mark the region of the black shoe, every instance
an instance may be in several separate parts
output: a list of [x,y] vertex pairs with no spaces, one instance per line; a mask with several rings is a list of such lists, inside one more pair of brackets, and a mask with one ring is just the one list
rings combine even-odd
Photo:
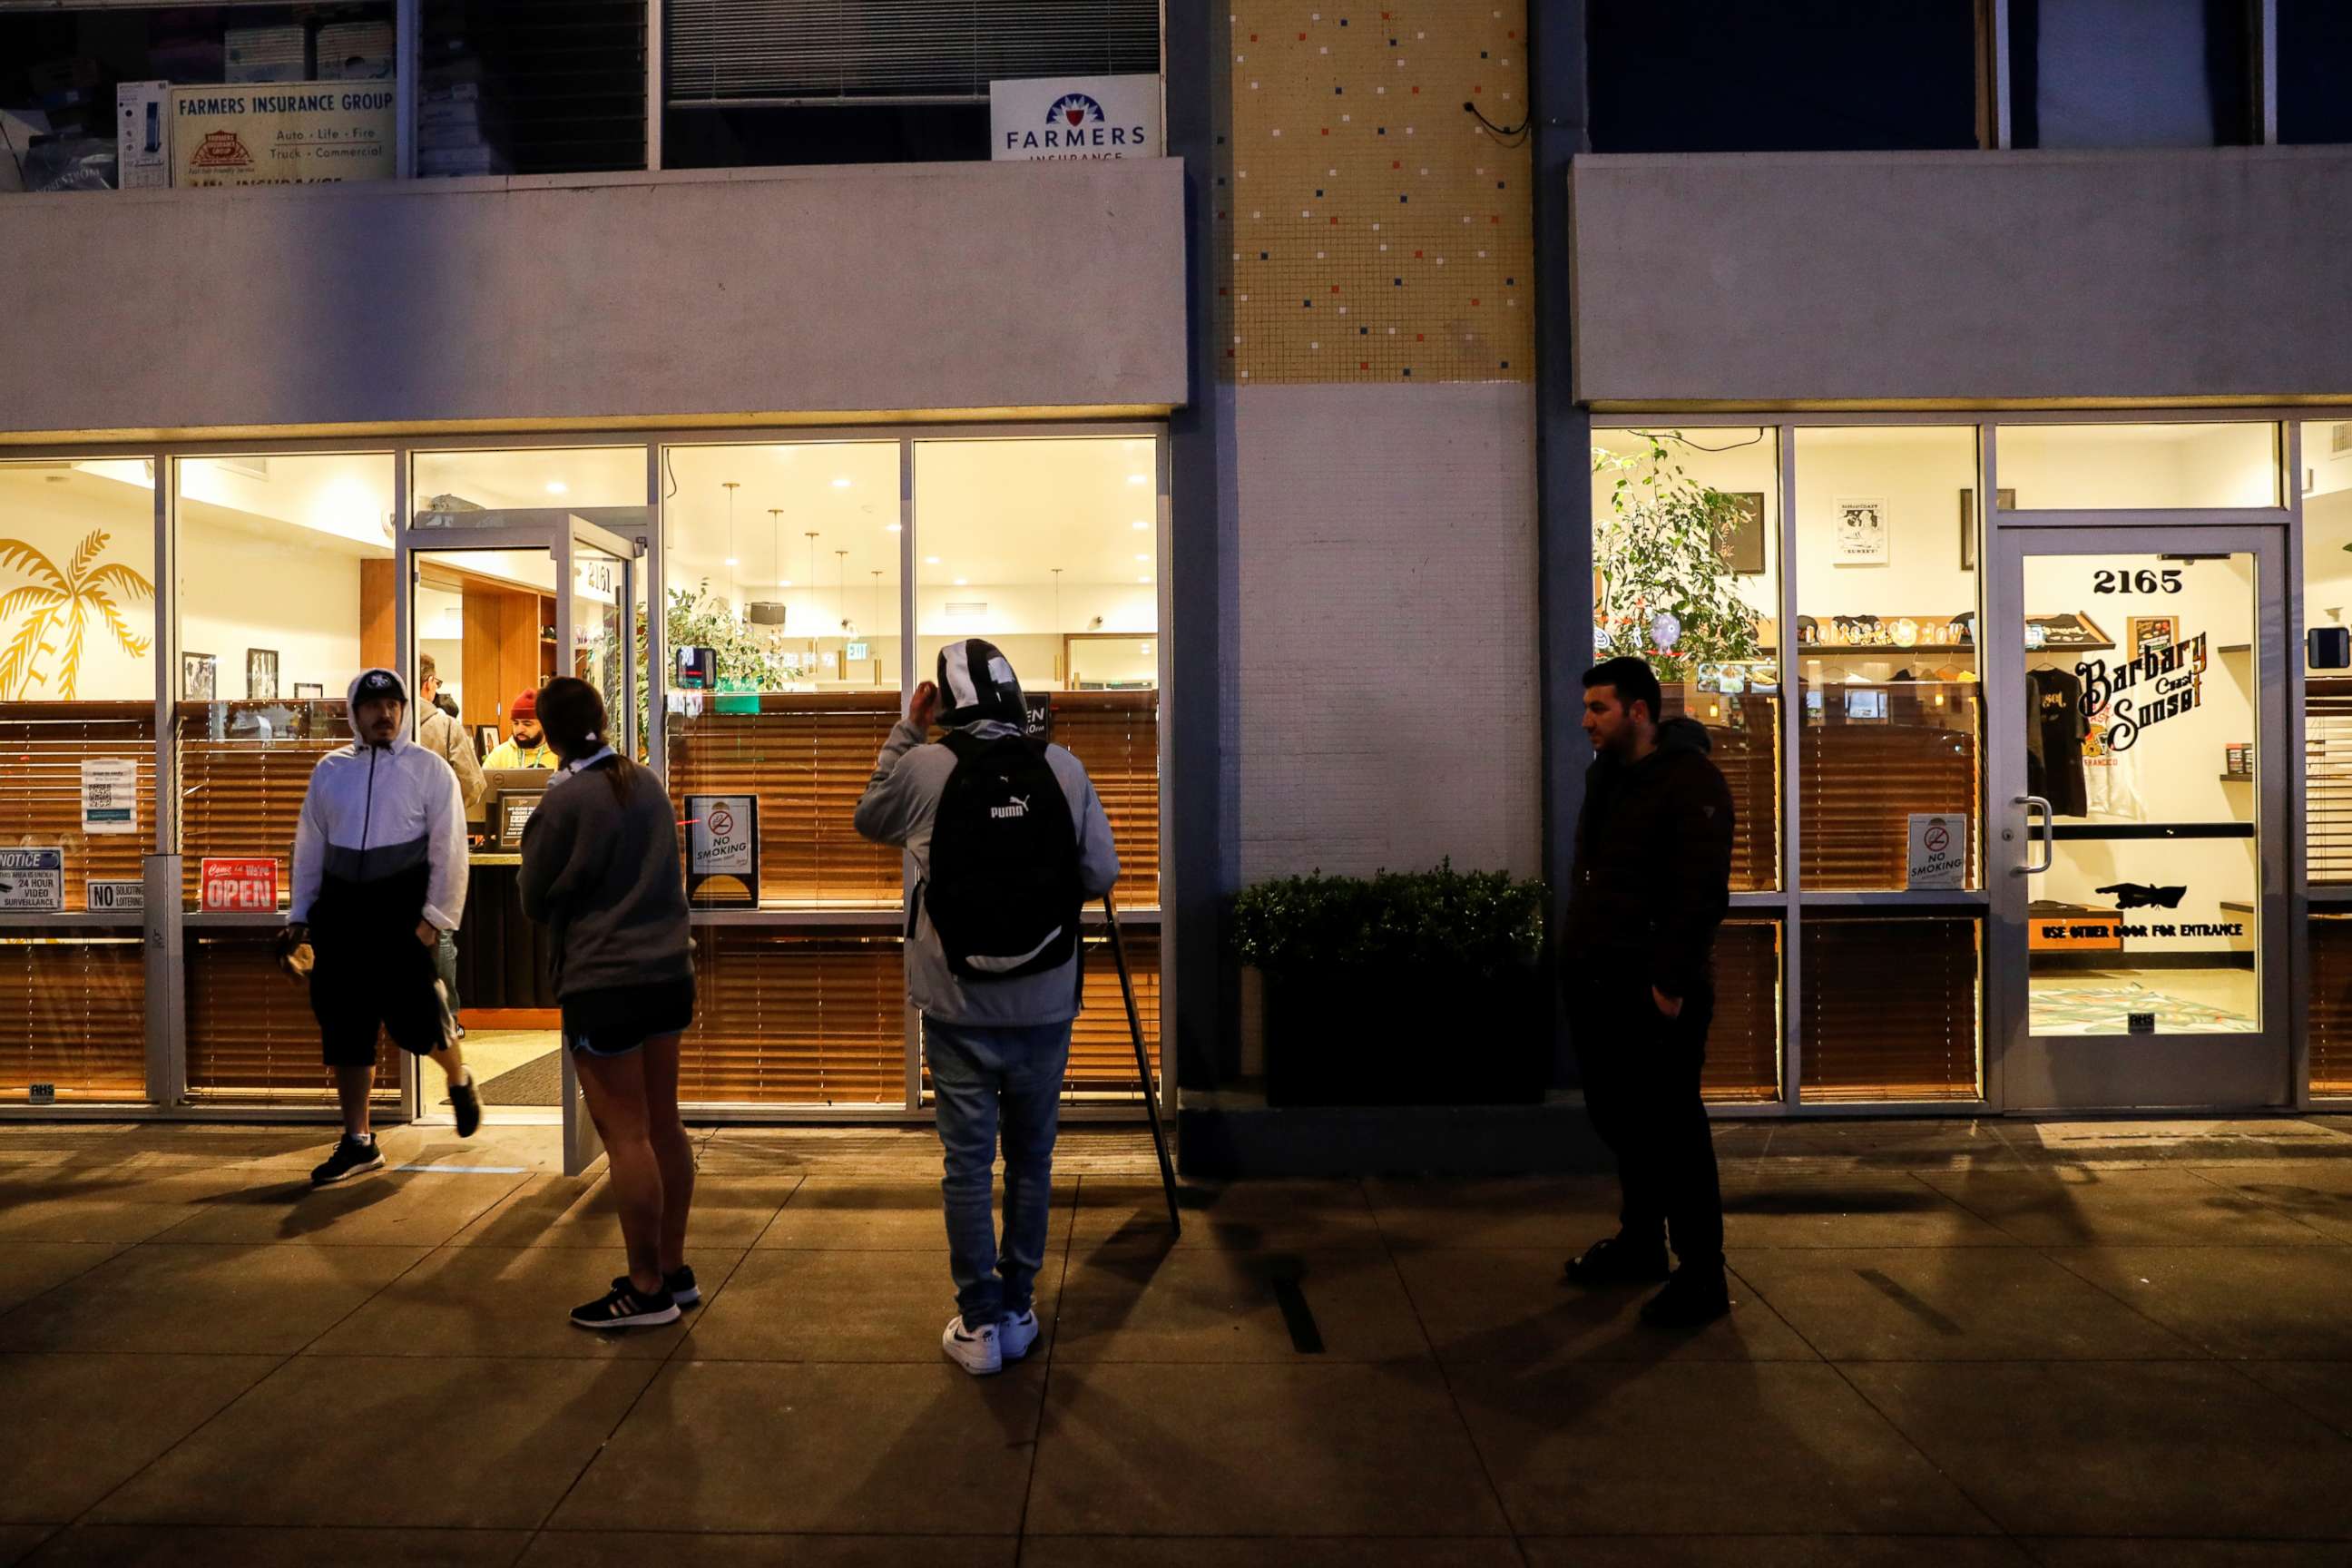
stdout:
[[1569,1281],[1591,1289],[1620,1285],[1653,1283],[1668,1278],[1669,1265],[1663,1240],[1652,1248],[1643,1248],[1620,1234],[1596,1243],[1580,1256],[1569,1261],[1564,1269]]
[[574,1327],[602,1331],[658,1326],[677,1321],[681,1310],[667,1289],[651,1295],[640,1294],[624,1276],[607,1295],[574,1309],[570,1315]]
[[311,1180],[314,1187],[333,1184],[363,1173],[383,1169],[384,1162],[379,1146],[373,1138],[363,1142],[347,1134],[340,1140],[331,1157],[312,1170]]
[[470,1137],[479,1127],[481,1121],[481,1103],[476,1084],[469,1071],[467,1080],[463,1086],[454,1082],[448,1084],[448,1097],[455,1114],[457,1131],[461,1138]]
[[1733,1307],[1724,1276],[1719,1268],[1699,1269],[1685,1267],[1675,1271],[1664,1289],[1643,1305],[1640,1314],[1643,1321],[1655,1327],[1677,1330],[1696,1330],[1727,1315]]
[[[691,1266],[683,1265],[677,1269],[664,1276],[664,1289],[680,1310],[698,1306],[702,1299]],[[613,1284],[615,1291],[630,1288],[627,1276],[614,1278]]]

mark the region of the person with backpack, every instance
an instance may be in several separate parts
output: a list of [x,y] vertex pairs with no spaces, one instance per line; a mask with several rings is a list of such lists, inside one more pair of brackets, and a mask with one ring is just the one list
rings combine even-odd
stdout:
[[[1084,905],[1113,887],[1119,868],[1108,817],[1084,767],[1069,751],[1027,735],[1024,698],[1008,659],[987,640],[950,642],[939,654],[937,683],[920,683],[882,750],[853,820],[861,837],[907,851],[919,879],[908,910],[904,964],[909,997],[920,1011],[944,1159],[942,1194],[958,1310],[941,1333],[944,1354],[974,1375],[992,1373],[1029,1352],[1039,1332],[1032,1296],[1048,1237],[1049,1179],[1074,1019],[1080,1009],[1080,923]],[[1003,1231],[997,1236],[991,1183],[1001,1128],[1004,1163]],[[941,742],[926,741],[934,719],[947,731]]]
[[695,1181],[694,1158],[677,1108],[681,1035],[693,1020],[696,988],[675,811],[658,780],[608,744],[609,716],[599,691],[586,681],[562,676],[537,694],[537,714],[561,763],[524,831],[519,891],[527,916],[550,927],[552,981],[561,1005],[562,1031],[608,1160],[628,1265],[607,1294],[572,1310],[571,1321],[584,1330],[611,1331],[673,1323],[702,1297],[683,1252]]

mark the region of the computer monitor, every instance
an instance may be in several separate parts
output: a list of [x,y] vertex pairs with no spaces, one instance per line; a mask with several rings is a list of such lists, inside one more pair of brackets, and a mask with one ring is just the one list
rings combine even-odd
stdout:
[[499,848],[510,850],[520,847],[522,827],[553,774],[548,769],[486,769],[487,788],[484,798],[488,812],[485,828]]

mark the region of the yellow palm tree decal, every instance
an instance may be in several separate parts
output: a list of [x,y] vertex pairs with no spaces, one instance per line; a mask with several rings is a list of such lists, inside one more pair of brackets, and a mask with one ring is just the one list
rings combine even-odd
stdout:
[[0,627],[20,616],[24,617],[0,655],[0,698],[24,699],[50,680],[37,667],[43,656],[60,654],[51,636],[60,631],[67,634],[54,696],[62,700],[75,698],[86,634],[92,620],[101,620],[121,648],[133,658],[143,658],[152,647],[152,638],[138,637],[124,618],[116,598],[142,603],[153,598],[153,584],[125,564],[97,564],[110,537],[105,531],[93,531],[82,542],[63,571],[27,541],[0,538],[0,569],[10,569],[28,582],[0,595]]

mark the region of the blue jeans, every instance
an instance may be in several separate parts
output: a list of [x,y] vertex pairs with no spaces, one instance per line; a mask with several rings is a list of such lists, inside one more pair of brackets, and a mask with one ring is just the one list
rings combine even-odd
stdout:
[[[923,1026],[944,1156],[943,1193],[951,1274],[962,1319],[974,1327],[1029,1310],[1047,1237],[1051,1164],[1072,1030],[1070,1022],[1024,1027],[983,1027],[946,1023],[926,1016]],[[999,1246],[991,1187],[1001,1120],[1004,1163],[1003,1234]]]

